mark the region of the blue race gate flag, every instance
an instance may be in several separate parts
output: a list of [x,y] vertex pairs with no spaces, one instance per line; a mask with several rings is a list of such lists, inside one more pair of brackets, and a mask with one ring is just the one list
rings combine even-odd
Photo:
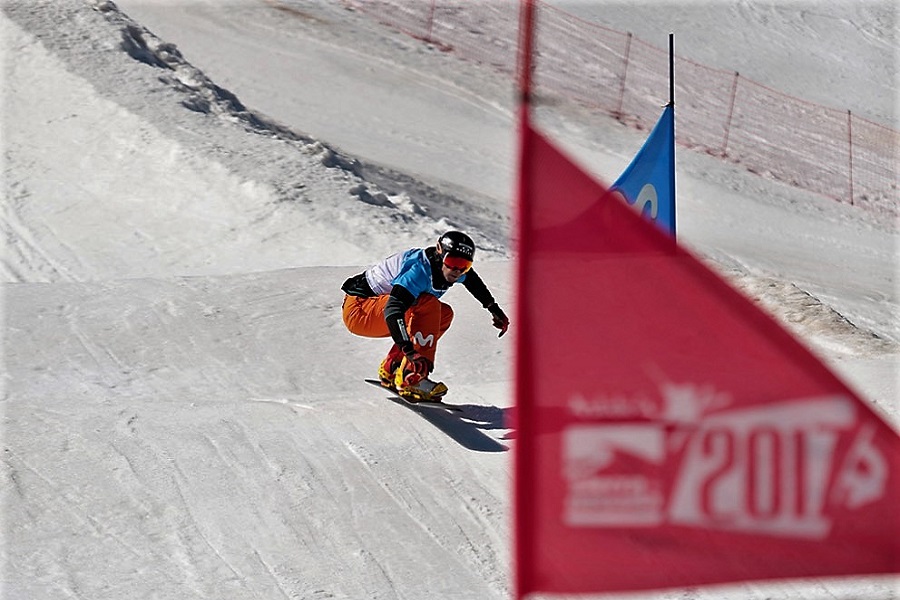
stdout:
[[611,191],[617,191],[624,196],[627,203],[671,235],[675,237],[675,195],[674,104],[668,104],[647,140],[631,163],[611,187]]

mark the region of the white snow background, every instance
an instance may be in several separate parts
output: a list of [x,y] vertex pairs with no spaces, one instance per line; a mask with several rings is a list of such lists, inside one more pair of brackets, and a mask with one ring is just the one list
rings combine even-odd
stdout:
[[[362,382],[374,373],[388,343],[347,334],[340,317],[342,280],[395,250],[429,244],[448,227],[468,230],[479,244],[478,269],[504,308],[514,307],[512,218],[516,141],[513,82],[391,30],[336,2],[279,1],[7,0],[0,18],[2,40],[3,256],[2,596],[4,600],[83,599],[502,599],[511,597],[511,480],[515,435],[505,427],[512,399],[513,335],[498,339],[488,316],[463,289],[446,296],[458,315],[439,350],[436,375],[450,387],[448,401],[466,406],[465,419],[431,422]],[[896,426],[898,353],[897,227],[889,219],[757,177],[715,159],[677,151],[679,239],[780,320]],[[729,69],[800,97],[876,118],[896,128],[897,6],[884,2],[690,4],[689,12],[675,3],[567,5],[569,9],[665,46],[668,32],[675,31],[676,54]],[[626,166],[646,138],[606,118],[558,107],[539,113],[540,124],[601,178],[611,182]],[[898,598],[896,577],[787,581],[629,595],[635,598],[759,600]]]

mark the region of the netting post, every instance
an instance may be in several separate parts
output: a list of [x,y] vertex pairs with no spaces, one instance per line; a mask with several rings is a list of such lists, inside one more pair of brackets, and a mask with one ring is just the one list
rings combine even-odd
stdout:
[[632,35],[629,31],[626,38],[626,44],[624,56],[623,69],[621,80],[620,92],[618,106],[614,114],[617,118],[621,118],[623,114],[623,108],[627,74],[628,70],[630,53],[630,48],[632,37]]
[[852,115],[849,109],[847,113],[849,159],[849,184],[850,204],[854,206],[853,165],[853,148],[852,125]]
[[432,0],[428,20],[427,29],[428,31],[426,40],[430,43],[434,43],[433,35],[434,13],[435,15],[436,0]]
[[721,156],[727,156],[727,150],[730,133],[731,122],[733,117],[734,108],[736,99],[736,93],[739,76],[739,72],[735,71],[732,87],[730,95],[729,106],[725,124],[725,128],[723,144],[721,152]]

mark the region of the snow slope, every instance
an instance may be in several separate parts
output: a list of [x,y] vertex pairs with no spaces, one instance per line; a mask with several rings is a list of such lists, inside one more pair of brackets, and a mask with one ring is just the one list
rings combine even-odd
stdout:
[[691,0],[672,2],[639,0],[630,2],[577,0],[553,0],[553,4],[581,18],[633,34],[646,42],[664,49],[668,32],[674,32],[677,55],[713,68],[739,72],[744,76],[787,94],[836,109],[847,110],[864,117],[896,128],[898,124],[897,99],[899,45],[896,3],[882,0],[836,0],[825,3],[805,2],[801,0],[713,2]]
[[[384,29],[338,4],[247,0],[233,3],[78,0],[7,1],[0,17],[3,45],[4,240],[3,548],[3,599],[82,598],[424,598],[497,599],[510,597],[510,480],[511,340],[496,338],[488,315],[461,290],[447,295],[458,316],[440,349],[438,375],[451,387],[450,401],[466,406],[465,419],[426,419],[360,381],[372,374],[386,344],[351,337],[339,322],[340,282],[400,246],[428,244],[447,227],[465,227],[480,245],[479,270],[503,306],[514,303],[509,219],[515,138],[511,86],[486,70]],[[681,239],[783,321],[896,424],[898,349],[895,228],[841,205],[759,179],[709,159],[678,153]],[[540,117],[584,163],[607,179],[620,172],[642,141],[640,135],[587,115],[559,110]],[[896,579],[755,584],[647,595],[660,598],[897,598]],[[787,53],[808,52],[817,37],[773,36]]]

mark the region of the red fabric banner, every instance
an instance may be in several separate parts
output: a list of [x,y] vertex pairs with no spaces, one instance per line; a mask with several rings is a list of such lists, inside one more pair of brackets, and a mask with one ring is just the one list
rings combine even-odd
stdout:
[[515,474],[517,594],[599,592],[677,587],[760,579],[900,572],[900,437],[789,333],[678,245],[578,168],[523,119],[517,378],[517,440]]

